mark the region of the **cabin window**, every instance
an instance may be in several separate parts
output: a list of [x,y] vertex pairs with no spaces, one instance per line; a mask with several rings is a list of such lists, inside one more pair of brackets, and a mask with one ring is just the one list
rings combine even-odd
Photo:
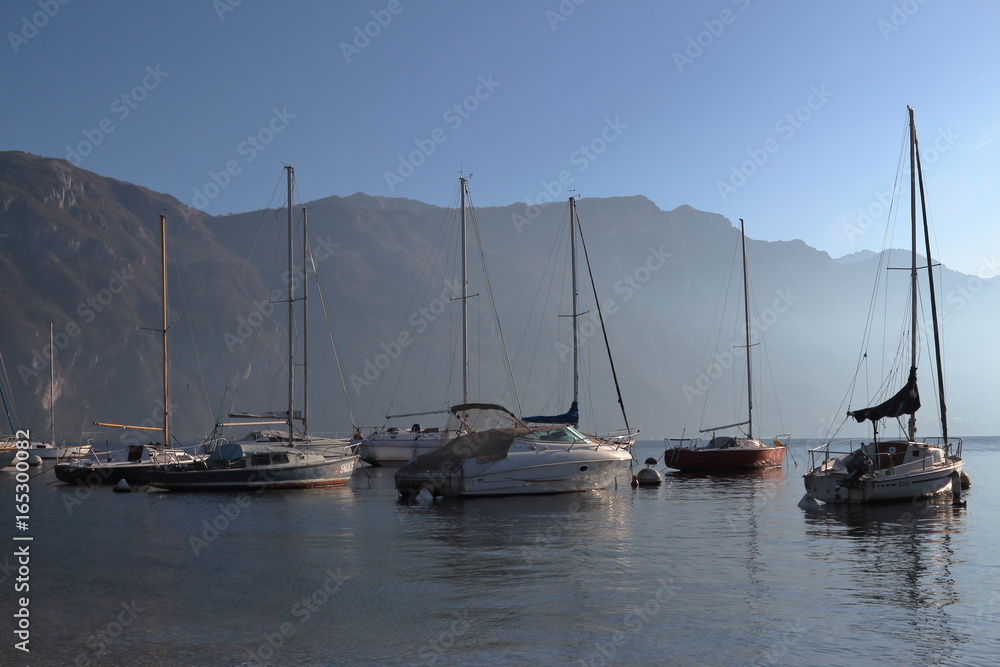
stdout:
[[252,455],[251,464],[253,466],[265,466],[271,464],[271,455],[268,453],[257,453]]

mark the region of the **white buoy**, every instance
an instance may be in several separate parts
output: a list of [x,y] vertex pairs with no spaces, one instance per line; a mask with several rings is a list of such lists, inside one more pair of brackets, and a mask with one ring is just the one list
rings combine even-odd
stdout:
[[41,466],[43,462],[41,457],[37,455],[30,455],[27,461],[28,465],[33,466]]
[[131,492],[131,488],[125,479],[121,479],[113,488],[113,492],[118,493],[127,493]]
[[805,509],[817,507],[819,506],[819,502],[809,493],[806,493],[803,497],[798,504],[799,507]]
[[636,485],[641,486],[657,486],[663,483],[662,475],[652,467],[658,462],[655,458],[650,457],[645,460],[647,468],[640,470],[635,476],[634,480]]

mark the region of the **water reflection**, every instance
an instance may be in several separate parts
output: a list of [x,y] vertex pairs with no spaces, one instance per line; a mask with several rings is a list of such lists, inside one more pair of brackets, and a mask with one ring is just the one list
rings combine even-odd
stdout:
[[863,618],[879,619],[880,631],[911,647],[913,660],[946,660],[954,655],[956,648],[970,637],[956,628],[948,607],[960,602],[953,571],[960,559],[956,556],[965,526],[966,510],[954,507],[949,499],[941,498],[888,505],[824,505],[805,510],[806,533],[810,541],[811,556],[829,564],[829,578],[823,586],[838,589],[838,594],[860,604]]

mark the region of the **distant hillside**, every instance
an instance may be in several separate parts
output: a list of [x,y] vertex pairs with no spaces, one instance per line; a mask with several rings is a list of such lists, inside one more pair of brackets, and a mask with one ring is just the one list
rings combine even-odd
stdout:
[[[286,236],[284,201],[254,212],[212,217],[163,195],[75,168],[63,161],[7,152],[0,155],[0,261],[3,267],[1,351],[22,423],[47,424],[48,373],[43,352],[50,320],[66,336],[56,355],[56,411],[62,436],[75,439],[95,419],[133,423],[155,413],[159,387],[159,337],[140,328],[159,326],[158,214],[169,217],[172,386],[179,434],[190,440],[206,434],[220,408],[282,409],[287,394],[284,308]],[[310,240],[322,290],[309,284],[309,370],[312,431],[330,432],[383,424],[385,413],[409,413],[447,406],[460,398],[456,292],[458,247],[457,211],[405,199],[355,195],[306,202]],[[685,207],[663,212],[643,196],[579,200],[578,209],[630,425],[643,427],[643,437],[691,435],[700,428],[739,421],[745,408],[743,332],[738,305],[738,230],[722,216]],[[753,221],[747,220],[748,255],[754,304],[755,423],[760,436],[790,431],[794,437],[820,437],[844,417],[844,397],[856,369],[879,255],[864,252],[835,260],[801,242],[756,242]],[[523,413],[563,412],[569,404],[568,242],[564,229],[566,202],[530,208],[522,204],[473,210],[480,236]],[[997,310],[997,282],[942,270],[950,414],[959,433],[1000,433],[988,396],[998,376],[994,342],[987,337]],[[478,249],[470,255],[472,398],[515,406],[498,346]],[[585,428],[610,429],[622,426],[589,281],[580,285],[584,377],[581,406]],[[881,382],[881,344],[861,363],[854,407]],[[901,272],[892,272],[890,294],[899,297],[877,321],[895,322],[902,310]],[[354,416],[350,417],[326,325],[329,315]],[[920,368],[926,410],[934,403],[926,354]],[[929,412],[920,421],[923,434],[937,433]],[[400,419],[435,426],[439,416]],[[301,263],[301,241],[296,237],[295,262]],[[126,276],[121,290],[111,281]]]

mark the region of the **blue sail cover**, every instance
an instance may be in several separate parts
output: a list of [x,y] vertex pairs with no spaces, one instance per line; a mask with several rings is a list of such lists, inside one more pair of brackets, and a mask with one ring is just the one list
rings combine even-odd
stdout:
[[542,415],[529,417],[525,417],[521,420],[526,423],[555,424],[568,424],[574,426],[579,425],[579,416],[578,401],[573,401],[569,411],[560,415],[548,416]]
[[887,401],[875,406],[848,412],[849,416],[854,417],[859,423],[868,420],[875,422],[887,417],[891,418],[898,417],[904,414],[913,414],[920,408],[920,401],[916,377],[916,368],[912,367],[910,373],[907,384]]

